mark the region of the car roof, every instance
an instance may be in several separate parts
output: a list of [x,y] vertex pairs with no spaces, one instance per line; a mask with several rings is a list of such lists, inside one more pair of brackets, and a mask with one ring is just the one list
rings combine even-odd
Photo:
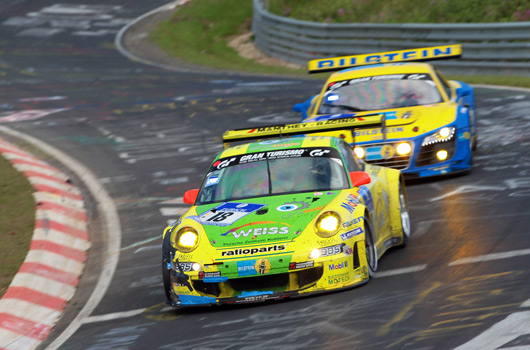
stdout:
[[413,73],[420,74],[429,74],[433,72],[433,66],[427,63],[394,63],[392,64],[377,64],[373,65],[356,67],[342,70],[331,75],[328,81],[337,81],[361,77],[394,74],[409,74]]
[[245,154],[252,153],[274,151],[289,149],[312,147],[331,147],[336,148],[340,140],[334,137],[320,136],[304,136],[302,137],[296,137],[277,139],[273,139],[257,142],[247,143],[230,147],[221,152],[216,159]]

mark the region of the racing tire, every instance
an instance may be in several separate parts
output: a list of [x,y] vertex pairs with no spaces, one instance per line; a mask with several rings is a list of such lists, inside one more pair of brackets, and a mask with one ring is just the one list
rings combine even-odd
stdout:
[[378,258],[377,249],[375,245],[373,236],[369,224],[364,224],[365,234],[365,251],[367,263],[369,278],[373,278],[378,267]]
[[399,200],[400,222],[402,234],[402,244],[398,247],[404,247],[406,246],[411,235],[411,231],[410,216],[408,210],[408,205],[406,196],[402,185],[400,182],[398,192]]
[[472,137],[470,141],[469,159],[469,163],[471,167],[473,164],[473,156],[475,149],[476,151],[477,143],[477,139]]
[[[475,125],[474,130],[475,132],[472,138],[472,146],[471,148],[472,152],[476,151],[478,147],[478,133],[476,125],[476,123],[475,121]],[[476,110],[474,113],[474,120],[476,121],[477,115]]]
[[468,175],[472,173],[473,167],[473,157],[474,151],[473,144],[474,143],[470,142],[470,146],[468,164],[469,162],[469,168],[466,169],[460,172],[461,175]]
[[170,301],[171,300],[170,295],[171,286],[170,279],[170,270],[167,269],[167,265],[162,261],[162,274],[163,284],[165,295],[168,301]]

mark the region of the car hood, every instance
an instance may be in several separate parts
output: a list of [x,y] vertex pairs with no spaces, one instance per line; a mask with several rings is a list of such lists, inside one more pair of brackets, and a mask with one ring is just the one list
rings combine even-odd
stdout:
[[304,122],[322,121],[332,119],[351,117],[361,117],[365,115],[381,114],[385,114],[385,122],[387,127],[392,126],[399,126],[408,125],[426,119],[432,122],[432,118],[441,115],[451,114],[454,117],[455,104],[451,103],[438,103],[438,104],[407,107],[385,110],[364,111],[359,113],[347,114],[320,115],[304,120]]
[[319,212],[325,208],[341,191],[310,192],[262,197],[196,206],[197,216],[187,218],[193,219],[201,224],[212,246],[219,248],[257,244],[264,244],[282,241],[292,241],[298,238]]
[[[376,113],[384,113],[386,118],[386,139],[401,139],[413,137],[424,134],[448,124],[454,121],[456,117],[457,106],[451,102],[431,105],[401,108],[390,111],[388,110],[372,111],[346,115],[343,114],[319,116],[303,121],[322,121],[330,119],[349,117],[360,117]],[[381,128],[371,128],[369,129],[358,129],[355,133],[355,142],[362,144],[366,142],[381,142],[384,138]],[[328,132],[321,135],[340,137],[341,132]],[[346,142],[353,143],[352,137],[347,137]]]

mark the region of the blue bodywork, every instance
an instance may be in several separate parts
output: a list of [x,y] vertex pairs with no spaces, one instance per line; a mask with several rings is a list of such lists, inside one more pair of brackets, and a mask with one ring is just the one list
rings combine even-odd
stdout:
[[180,303],[179,305],[183,306],[198,305],[215,305],[216,303],[216,298],[204,296],[184,295],[179,295],[179,299]]
[[[473,159],[472,154],[474,147],[471,140],[476,139],[477,132],[476,127],[476,110],[474,100],[474,89],[466,83],[458,82],[461,86],[456,89],[457,101],[459,104],[455,118],[451,123],[443,126],[444,127],[455,127],[455,133],[450,142],[454,143],[453,154],[444,161],[440,161],[430,164],[422,164],[420,152],[426,153],[426,148],[422,149],[422,143],[425,138],[439,131],[442,127],[437,129],[430,130],[426,133],[410,138],[393,138],[391,133],[387,134],[386,143],[395,143],[401,141],[408,141],[413,144],[413,148],[408,167],[401,169],[402,173],[408,178],[415,177],[426,177],[471,170]],[[293,106],[293,110],[302,114],[302,118],[301,122],[309,122],[320,121],[338,118],[353,117],[358,113],[346,114],[322,115],[310,119],[308,115],[308,110],[312,102],[319,95],[315,95],[302,103],[297,104]],[[369,141],[367,142],[357,142],[356,145],[365,146],[368,154],[364,160],[370,163],[378,160],[370,157],[376,157],[380,155],[381,146],[371,148],[366,146],[377,143],[380,145],[381,141]],[[386,112],[386,119],[390,120],[395,118],[395,112]],[[432,145],[431,148],[436,149],[437,145]],[[401,126],[393,126],[389,128],[398,128]],[[447,146],[447,142],[443,146]]]

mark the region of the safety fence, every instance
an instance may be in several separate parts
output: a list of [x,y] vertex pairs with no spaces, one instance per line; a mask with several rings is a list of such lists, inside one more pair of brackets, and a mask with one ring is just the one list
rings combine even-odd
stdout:
[[272,57],[277,57],[289,62],[305,65],[310,59],[400,50],[412,48],[446,45],[458,43],[462,44],[463,56],[459,59],[437,61],[435,65],[450,74],[485,75],[507,75],[530,76],[530,22],[488,23],[418,24],[414,23],[392,24],[351,23],[345,24],[312,22],[292,19],[272,14],[266,10],[266,0],[253,0],[254,11],[252,27],[256,44],[263,52]]

